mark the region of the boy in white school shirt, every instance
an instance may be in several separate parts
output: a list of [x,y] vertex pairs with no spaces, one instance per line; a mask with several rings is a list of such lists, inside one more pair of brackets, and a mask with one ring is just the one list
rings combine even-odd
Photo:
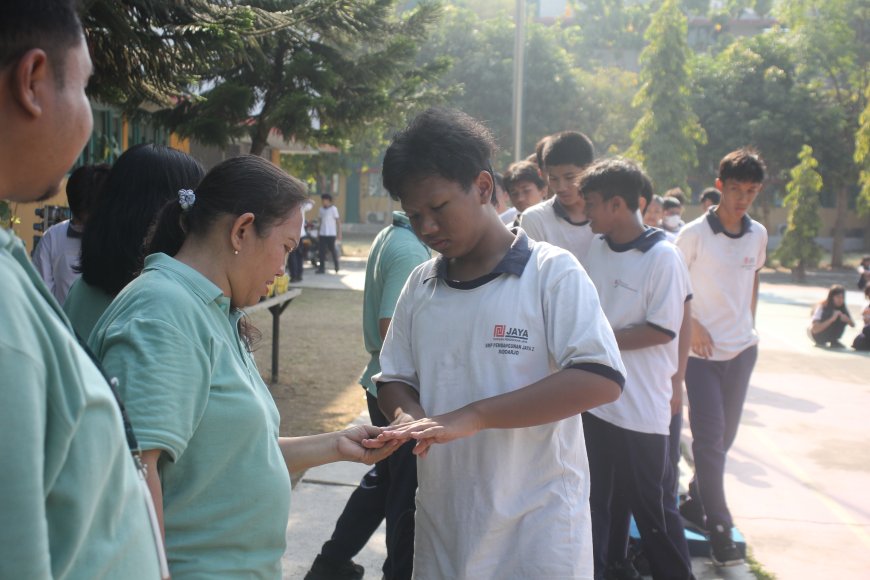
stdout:
[[398,302],[380,358],[382,373],[377,376],[379,408],[397,424],[380,438],[417,439],[418,473],[414,576],[421,579],[592,578],[592,557],[588,503],[589,481],[580,412],[617,399],[624,372],[613,335],[601,311],[595,289],[573,256],[549,244],[532,242],[521,229],[507,230],[489,202],[494,179],[489,168],[495,140],[481,123],[456,110],[429,109],[395,137],[383,160],[384,187],[402,204],[418,237],[442,256],[419,266],[411,275]]
[[[678,370],[677,336],[691,294],[688,273],[677,248],[666,240],[665,232],[645,226],[638,211],[640,197],[652,189],[648,178],[638,166],[628,160],[616,158],[597,161],[586,169],[578,185],[586,200],[586,212],[595,236],[590,246],[584,266],[597,289],[603,309],[615,333],[627,373],[624,395],[616,402],[593,409],[583,415],[592,486],[590,499],[595,557],[595,579],[611,578],[615,567],[623,565],[627,554],[608,554],[609,544],[627,544],[627,527],[612,519],[624,514],[621,506],[628,505],[634,515],[654,578],[660,579],[692,579],[689,555],[673,489],[665,489],[669,427],[671,420],[672,377]],[[616,529],[626,536],[615,542],[611,535]]]
[[681,230],[676,242],[685,257],[695,294],[692,317],[692,346],[685,377],[695,464],[695,477],[690,488],[690,499],[679,508],[686,518],[709,532],[713,562],[719,565],[736,565],[744,560],[732,539],[731,530],[733,523],[724,492],[724,474],[726,454],[735,439],[752,371],[756,362],[758,338],[754,328],[758,289],[758,272],[764,266],[768,237],[766,229],[746,213],[761,189],[765,175],[765,163],[752,149],[739,149],[728,154],[721,161],[716,186],[721,192],[720,202]]
[[525,210],[520,219],[520,225],[533,240],[547,242],[570,251],[582,264],[593,235],[584,210],[585,202],[577,187],[577,180],[586,166],[593,162],[594,156],[593,144],[586,135],[571,130],[548,137],[543,146],[541,155],[543,164],[541,170],[546,175],[550,190],[554,192],[554,196]]

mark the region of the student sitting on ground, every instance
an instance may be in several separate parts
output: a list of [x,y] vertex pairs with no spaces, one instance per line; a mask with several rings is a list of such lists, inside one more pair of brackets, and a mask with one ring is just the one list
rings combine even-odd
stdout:
[[394,138],[383,161],[384,186],[403,206],[417,235],[442,256],[419,266],[410,276],[396,307],[380,357],[382,373],[376,377],[379,407],[396,426],[387,429],[382,438],[417,439],[418,479],[414,564],[415,578],[444,579],[590,578],[593,574],[587,461],[580,413],[618,398],[625,373],[612,331],[602,313],[594,286],[572,255],[548,244],[532,242],[521,229],[507,230],[489,202],[493,185],[489,165],[494,146],[493,137],[481,123],[458,111],[429,109]]
[[819,303],[814,309],[810,329],[810,335],[817,346],[824,346],[829,343],[832,348],[843,348],[844,346],[839,340],[842,336],[847,325],[854,328],[855,324],[845,305],[845,288],[840,285],[833,285],[829,290],[827,299]]
[[854,338],[852,345],[853,348],[860,351],[870,351],[870,286],[866,286],[864,290],[865,297],[868,302],[862,313],[864,327],[861,333]]

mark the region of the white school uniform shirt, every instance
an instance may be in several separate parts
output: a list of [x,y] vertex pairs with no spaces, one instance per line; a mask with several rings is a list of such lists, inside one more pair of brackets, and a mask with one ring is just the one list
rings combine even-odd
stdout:
[[[689,271],[694,294],[692,314],[709,332],[713,341],[713,354],[708,360],[730,360],[758,342],[751,308],[755,274],[765,264],[768,235],[764,226],[744,215],[740,233],[735,235],[726,232],[715,212],[715,205],[705,214],[686,225],[681,231],[675,243],[682,252]],[[697,357],[694,353],[690,351],[690,356]]]
[[529,208],[521,214],[520,225],[532,240],[544,241],[569,251],[584,265],[589,246],[594,235],[589,224],[588,220],[581,222],[572,222],[564,209],[555,196]]
[[81,243],[81,232],[71,227],[71,220],[66,220],[49,228],[42,237],[33,254],[33,264],[59,304],[63,304],[72,285],[81,275],[73,269],[80,263]]
[[[577,367],[623,383],[624,370],[613,334],[601,310],[593,284],[572,255],[546,243],[533,243],[520,229],[510,251],[491,274],[477,281],[461,283],[446,281],[447,262],[440,258],[421,264],[410,276],[399,299],[380,357],[382,373],[373,379],[377,382],[402,381],[418,391],[422,407],[429,416],[445,413],[482,399],[517,390],[564,368]],[[427,457],[417,462],[418,482],[414,563],[415,579],[462,579],[593,578],[588,466],[581,417],[577,415],[557,422],[529,428],[490,430],[431,448]]]
[[628,374],[623,394],[617,401],[592,409],[591,414],[621,428],[643,433],[668,435],[671,416],[670,403],[672,392],[671,378],[678,369],[678,336],[683,317],[685,302],[692,298],[688,272],[678,249],[666,240],[665,231],[649,227],[642,236],[627,244],[616,244],[601,236],[594,237],[587,256],[586,269],[596,287],[603,310],[614,330],[640,325],[649,325],[671,337],[671,341],[665,344],[620,352]]
[[518,212],[515,207],[511,207],[499,215],[500,219],[506,226],[511,227],[514,221],[518,216]]
[[338,210],[334,204],[328,207],[320,207],[319,212],[320,223],[319,230],[319,235],[326,236],[337,236],[337,223],[340,217]]

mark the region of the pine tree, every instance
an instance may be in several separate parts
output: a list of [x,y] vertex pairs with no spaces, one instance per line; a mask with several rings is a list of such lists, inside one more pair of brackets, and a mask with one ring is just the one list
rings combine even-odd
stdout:
[[689,91],[687,20],[681,11],[678,0],[666,0],[655,14],[645,36],[649,44],[641,53],[641,88],[635,98],[634,105],[644,110],[642,116],[632,132],[633,145],[627,154],[642,163],[659,190],[678,186],[687,189],[687,177],[690,170],[697,165],[697,145],[706,143],[706,135],[691,107]]
[[[440,91],[434,89],[434,81],[447,66],[444,62],[416,62],[419,47],[440,15],[441,7],[433,2],[420,2],[411,10],[398,13],[396,0],[341,0],[345,13],[329,9],[314,10],[301,26],[277,30],[259,40],[258,49],[245,52],[245,59],[215,70],[198,95],[181,100],[178,105],[158,118],[180,135],[194,138],[208,145],[224,146],[245,133],[251,138],[251,154],[260,154],[266,146],[270,134],[277,130],[285,138],[308,144],[328,144],[347,148],[351,142],[382,135],[389,126],[401,126],[406,115],[439,99]],[[257,0],[277,10],[295,11],[298,0]],[[323,3],[319,0],[305,0],[301,5]]]
[[822,178],[816,170],[818,163],[814,157],[812,147],[804,145],[799,155],[799,163],[789,171],[791,178],[786,187],[788,193],[783,203],[788,210],[788,224],[781,243],[775,254],[783,265],[792,269],[792,274],[797,281],[804,281],[807,267],[815,267],[821,257],[821,249],[815,242],[815,238],[819,235],[822,225],[819,215],[820,193],[823,183]]

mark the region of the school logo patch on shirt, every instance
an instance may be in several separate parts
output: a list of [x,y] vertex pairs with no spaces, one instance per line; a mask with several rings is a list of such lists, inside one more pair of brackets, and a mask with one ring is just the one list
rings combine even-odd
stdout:
[[742,265],[743,270],[756,270],[756,257],[752,256],[747,256],[743,258]]
[[518,356],[521,351],[534,351],[535,347],[526,345],[529,339],[528,329],[513,327],[501,324],[494,325],[492,335],[493,341],[485,344],[485,348],[489,349],[494,348],[498,350],[498,354]]

